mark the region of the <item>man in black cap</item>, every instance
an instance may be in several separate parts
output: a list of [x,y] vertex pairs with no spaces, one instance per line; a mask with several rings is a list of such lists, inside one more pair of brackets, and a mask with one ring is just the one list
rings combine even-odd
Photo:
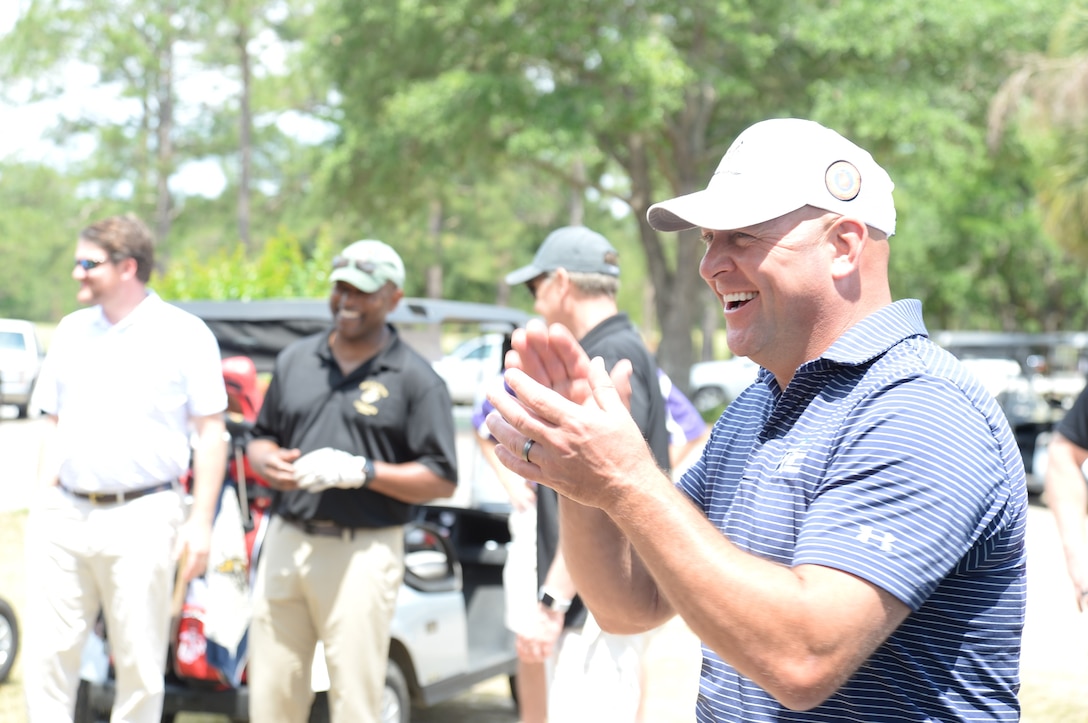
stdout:
[[[559,549],[558,499],[554,490],[540,486],[537,495],[537,520],[538,620],[534,633],[518,635],[519,656],[525,661],[544,661],[548,668],[548,719],[569,721],[586,720],[634,721],[638,709],[641,637],[603,634],[580,601]],[[632,364],[630,405],[632,414],[661,468],[668,471],[669,465],[665,402],[659,387],[656,364],[627,315],[617,311],[616,297],[619,281],[618,252],[601,234],[580,225],[556,229],[546,238],[530,264],[506,275],[507,285],[525,284],[534,298],[534,309],[550,324],[561,324],[570,330],[590,357],[602,357],[609,370],[622,359]]]

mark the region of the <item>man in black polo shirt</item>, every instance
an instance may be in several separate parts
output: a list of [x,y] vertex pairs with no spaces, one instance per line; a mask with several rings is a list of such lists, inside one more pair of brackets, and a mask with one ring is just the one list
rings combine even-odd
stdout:
[[[558,498],[553,489],[537,487],[537,530],[538,622],[529,633],[518,633],[518,656],[525,662],[546,663],[548,720],[560,721],[635,721],[640,701],[640,660],[643,642],[641,636],[621,636],[602,633],[577,596],[560,548]],[[627,314],[619,313],[616,301],[619,279],[618,253],[604,236],[582,225],[555,229],[542,243],[531,264],[507,274],[505,281],[511,286],[525,283],[535,300],[533,309],[549,323],[566,325],[590,357],[602,357],[608,370],[625,358],[632,364],[630,410],[662,469],[669,470],[668,439],[665,402],[657,376],[657,366]]]
[[273,515],[258,565],[249,642],[250,718],[256,721],[301,723],[308,719],[311,700],[310,673],[316,642],[323,640],[331,684],[329,698],[333,721],[378,722],[395,604],[403,573],[403,524],[409,520],[412,505],[453,494],[457,478],[452,407],[446,385],[425,359],[404,343],[386,318],[403,296],[404,266],[396,251],[380,241],[365,240],[349,245],[333,263],[330,305],[335,322],[332,329],[296,342],[281,352],[247,451],[256,472],[277,490]]

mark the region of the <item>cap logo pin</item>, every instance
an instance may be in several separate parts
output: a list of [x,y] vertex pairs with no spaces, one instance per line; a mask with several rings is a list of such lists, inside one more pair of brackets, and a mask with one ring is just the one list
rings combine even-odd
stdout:
[[857,197],[860,191],[861,183],[861,177],[857,168],[849,162],[840,160],[831,164],[825,172],[825,184],[828,191],[832,196],[841,201],[850,201]]

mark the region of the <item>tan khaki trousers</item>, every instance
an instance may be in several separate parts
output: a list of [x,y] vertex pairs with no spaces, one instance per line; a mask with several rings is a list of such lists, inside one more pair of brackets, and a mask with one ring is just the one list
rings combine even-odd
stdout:
[[179,491],[163,491],[120,504],[96,506],[53,487],[41,490],[32,507],[27,526],[26,550],[28,577],[23,658],[24,686],[30,723],[59,723],[73,718],[82,649],[100,611],[104,609],[109,645],[116,674],[116,694],[111,721],[130,723],[160,723],[174,572],[173,547],[185,511]]
[[310,535],[278,518],[272,519],[260,556],[254,592],[253,616],[249,633],[249,686],[250,716],[253,723],[306,723],[312,702],[311,672],[316,642],[323,641],[330,681],[329,700],[332,723],[378,723],[390,641],[390,627],[403,574],[403,527],[357,529],[353,538]]

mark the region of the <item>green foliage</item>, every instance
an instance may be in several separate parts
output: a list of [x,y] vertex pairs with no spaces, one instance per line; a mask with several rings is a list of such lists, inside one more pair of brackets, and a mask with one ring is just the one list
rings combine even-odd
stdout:
[[1088,173],[1088,135],[1084,130],[1088,115],[1088,83],[1088,43],[1085,32],[1088,27],[1088,4],[1081,0],[1071,0],[1056,17],[1045,52],[1025,53],[997,93],[992,104],[989,128],[991,145],[1021,145],[1037,171],[1032,179],[1045,227],[1081,265],[1088,261]]
[[191,250],[185,250],[153,284],[160,295],[171,300],[211,299],[215,300],[236,299],[244,300],[278,298],[310,298],[326,296],[329,290],[328,275],[336,248],[329,236],[321,234],[311,249],[306,249],[298,237],[282,230],[279,234],[266,240],[256,258],[248,259],[240,243],[232,248],[222,248],[207,257],[201,257]]
[[[121,119],[95,114],[72,118],[54,130],[56,138],[93,138],[94,153],[46,182],[27,166],[4,167],[0,194],[10,212],[0,222],[5,256],[62,278],[74,235],[87,217],[123,209],[167,219],[158,252],[164,274],[153,282],[165,296],[231,298],[326,294],[328,258],[358,237],[382,238],[400,250],[408,267],[407,292],[530,306],[527,294],[499,283],[504,273],[526,262],[551,228],[578,220],[600,229],[620,248],[624,271],[620,304],[661,338],[669,364],[682,364],[705,297],[696,274],[700,246],[688,235],[657,235],[641,222],[652,201],[702,188],[729,142],[746,126],[765,117],[792,115],[819,119],[869,148],[895,179],[899,224],[892,258],[895,296],[920,296],[932,328],[1068,329],[1085,322],[1081,259],[1068,241],[1087,219],[1084,127],[1036,127],[1032,113],[999,143],[986,142],[991,99],[1012,70],[1050,45],[1068,61],[1083,52],[1081,0],[1065,8],[1065,0],[998,0],[953,4],[924,0],[805,2],[798,0],[695,0],[680,5],[651,0],[553,2],[541,0],[358,0],[194,2],[174,12],[148,0],[37,0],[27,5],[14,34],[0,42],[0,72],[28,81],[37,96],[56,91],[66,62],[76,57],[92,64],[140,111]],[[238,226],[239,98],[230,91],[172,98],[162,73],[171,67],[178,81],[201,71],[229,86],[240,78],[237,41],[248,33],[257,59],[260,43],[278,43],[285,60],[255,65],[251,252],[242,251]],[[227,190],[213,198],[171,192],[164,210],[159,182],[192,161],[215,162],[227,178]],[[14,272],[0,297],[10,314],[51,316],[74,303]],[[316,142],[293,137],[282,122],[301,118],[325,122],[332,135]],[[160,158],[159,105],[176,102],[169,142],[173,160]],[[44,238],[41,252],[10,239]]]
[[0,317],[24,318],[36,321],[54,321],[75,307],[76,283],[70,278],[76,238],[91,217],[110,214],[114,210],[110,203],[78,198],[75,181],[45,165],[8,163],[0,165],[0,257]]

